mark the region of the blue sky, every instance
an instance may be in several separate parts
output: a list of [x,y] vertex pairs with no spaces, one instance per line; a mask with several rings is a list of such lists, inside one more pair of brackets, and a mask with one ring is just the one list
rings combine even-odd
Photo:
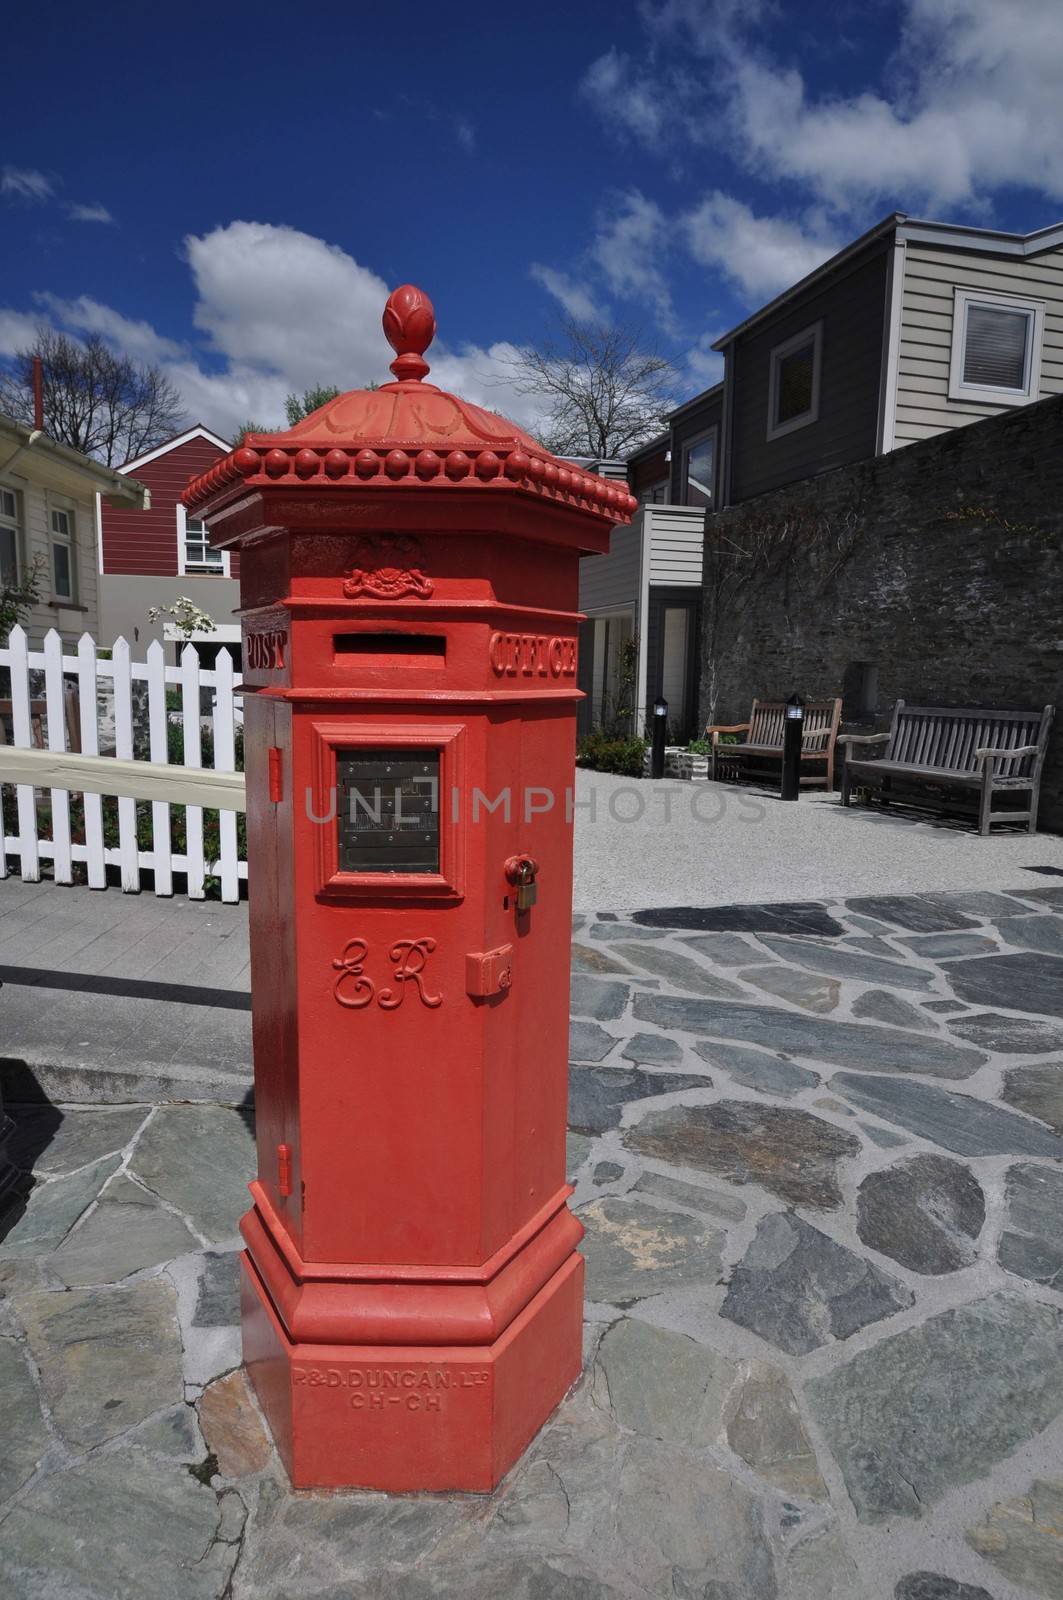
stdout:
[[445,385],[530,422],[529,403],[507,383],[507,359],[517,345],[542,338],[557,307],[637,324],[674,365],[678,400],[717,380],[713,339],[890,210],[1027,232],[1063,217],[1063,7],[1058,0],[581,0],[515,8],[480,3],[301,9],[268,1],[252,8],[52,4],[18,8],[5,22],[5,133],[0,145],[0,220],[6,245],[0,282],[0,359],[25,342],[37,322],[103,335],[118,347],[166,366],[192,414],[225,433],[248,417],[279,423],[286,391],[319,381],[347,387],[388,375],[378,315],[389,286],[413,280],[433,296],[440,325],[432,375]]

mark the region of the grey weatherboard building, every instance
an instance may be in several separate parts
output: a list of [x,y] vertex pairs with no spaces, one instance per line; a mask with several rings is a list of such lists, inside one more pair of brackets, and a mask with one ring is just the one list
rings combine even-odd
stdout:
[[632,454],[627,464],[629,483],[642,504],[630,528],[617,532],[610,555],[584,558],[579,602],[587,617],[581,641],[581,685],[588,693],[580,718],[583,731],[609,720],[625,641],[639,639],[634,726],[640,730],[655,695],[669,699],[671,732],[682,737],[697,730],[697,694],[702,555],[706,517],[721,509],[1063,391],[1063,223],[1026,235],[922,221],[894,212],[802,280],[745,319],[714,345],[724,358],[724,380],[669,415],[667,432]]

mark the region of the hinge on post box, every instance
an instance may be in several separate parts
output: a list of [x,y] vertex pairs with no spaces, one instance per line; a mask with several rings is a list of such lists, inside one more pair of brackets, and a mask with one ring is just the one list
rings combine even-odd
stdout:
[[282,752],[279,747],[269,747],[268,752],[268,785],[269,799],[271,803],[280,803],[283,798],[283,783]]
[[466,957],[466,992],[474,999],[481,999],[508,992],[512,981],[512,945],[507,944],[491,951],[482,953],[469,953]]
[[292,1147],[286,1143],[280,1143],[278,1147],[278,1191],[281,1197],[289,1197],[292,1193]]

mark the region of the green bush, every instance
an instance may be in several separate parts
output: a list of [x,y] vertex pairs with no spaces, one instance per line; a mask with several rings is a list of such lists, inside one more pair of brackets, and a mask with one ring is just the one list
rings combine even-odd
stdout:
[[[690,754],[706,755],[710,753],[712,748],[712,738],[703,737],[692,740],[687,744],[686,749]],[[723,733],[718,735],[718,745],[731,745],[739,743],[739,735],[732,733]]]
[[577,765],[594,770],[632,777],[641,777],[643,773],[646,743],[643,739],[618,738],[610,737],[597,730],[580,739],[577,744],[576,757]]

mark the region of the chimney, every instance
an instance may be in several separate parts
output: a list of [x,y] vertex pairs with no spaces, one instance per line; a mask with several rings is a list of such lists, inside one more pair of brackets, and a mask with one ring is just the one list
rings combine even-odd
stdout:
[[32,379],[34,414],[34,430],[43,431],[44,423],[43,396],[43,375],[42,360],[40,356],[33,356],[32,361]]

